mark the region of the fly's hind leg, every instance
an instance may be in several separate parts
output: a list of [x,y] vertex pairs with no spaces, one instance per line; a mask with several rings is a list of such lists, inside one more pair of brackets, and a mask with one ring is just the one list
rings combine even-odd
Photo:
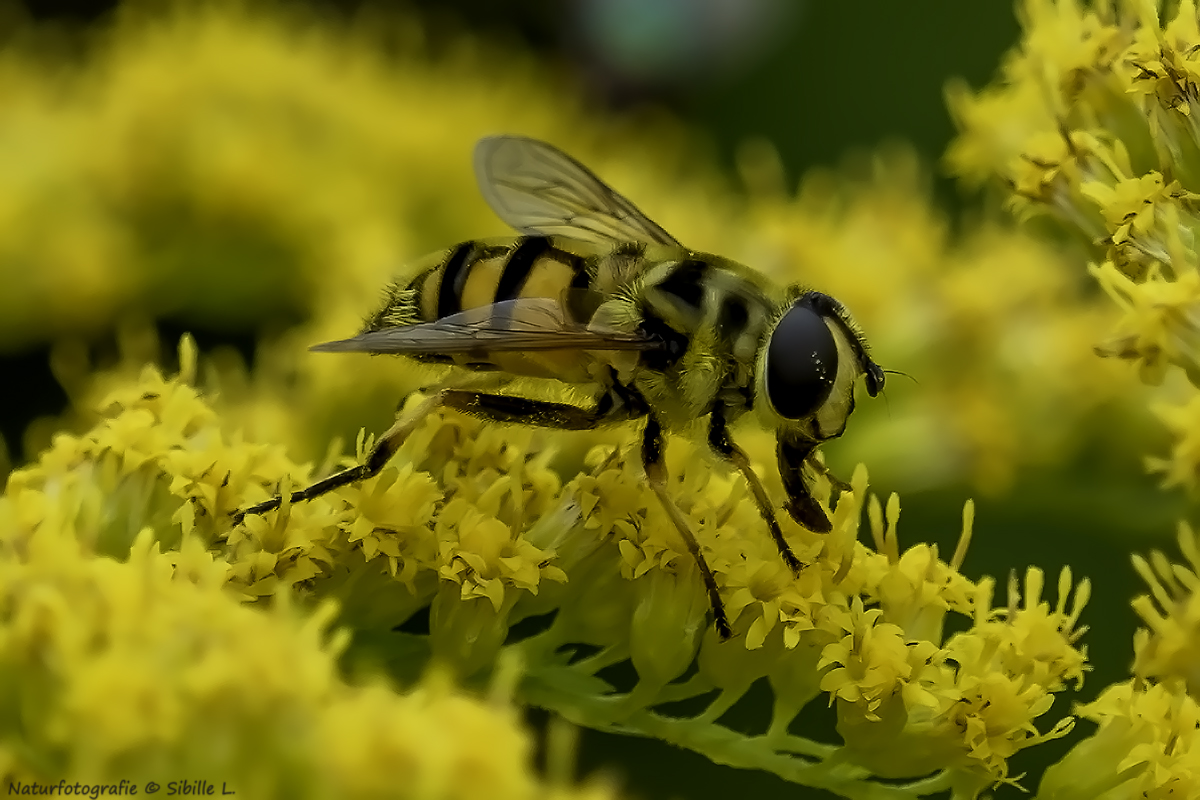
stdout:
[[[645,413],[644,407],[619,387],[613,387],[590,409],[573,405],[457,389],[444,388],[425,400],[411,413],[398,420],[379,437],[362,463],[335,473],[291,494],[290,501],[294,503],[313,499],[343,486],[365,480],[379,473],[396,453],[406,440],[429,415],[441,407],[452,408],[493,422],[514,423],[567,430],[587,430],[603,424],[635,418]],[[247,515],[262,514],[281,507],[283,497],[277,496],[234,513],[233,520],[236,525]]]
[[747,481],[759,511],[783,560],[795,575],[799,575],[804,566],[795,555],[784,537],[773,507],[761,481],[751,467],[747,453],[733,442],[729,434],[723,408],[717,407],[711,413],[708,439],[710,447],[720,457],[734,464]]
[[643,434],[642,456],[644,468],[650,485],[683,539],[686,547],[697,565],[713,611],[718,634],[723,641],[731,638],[732,633],[715,578],[686,519],[670,497],[666,488],[666,471],[663,457],[665,445],[660,424],[651,414],[647,420]]
[[[416,428],[440,405],[445,390],[426,399],[410,414],[396,420],[393,425],[378,438],[362,463],[339,471],[291,494],[290,503],[297,503],[313,499],[343,486],[368,479],[382,470]],[[277,496],[235,512],[232,517],[235,525],[240,523],[245,516],[262,514],[279,508],[282,504],[283,496]]]

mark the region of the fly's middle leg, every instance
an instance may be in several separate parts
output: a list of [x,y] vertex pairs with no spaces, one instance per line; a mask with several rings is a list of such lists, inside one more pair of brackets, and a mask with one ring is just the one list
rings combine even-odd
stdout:
[[666,471],[664,461],[665,442],[659,422],[651,415],[647,420],[643,434],[642,456],[644,468],[650,485],[684,541],[686,547],[697,565],[713,611],[718,634],[723,641],[731,638],[732,632],[716,581],[686,518],[671,498],[666,487]]

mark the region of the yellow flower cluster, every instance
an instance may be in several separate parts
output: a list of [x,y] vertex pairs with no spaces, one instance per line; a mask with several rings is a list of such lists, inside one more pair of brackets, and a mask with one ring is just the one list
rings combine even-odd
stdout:
[[[1177,366],[1190,384],[1174,387],[1177,399],[1151,406],[1175,439],[1169,455],[1145,460],[1150,470],[1164,475],[1163,485],[1196,489],[1200,468],[1200,265],[1195,239],[1200,227],[1200,88],[1200,16],[1194,1],[1117,0],[1088,4],[1071,0],[1027,0],[1019,4],[1024,30],[1021,45],[1009,56],[996,83],[975,95],[962,86],[952,86],[949,98],[962,132],[948,154],[949,163],[968,181],[979,183],[996,178],[1007,188],[1010,205],[1022,216],[1045,215],[1066,231],[1089,242],[1096,262],[1087,269],[1120,310],[1111,338],[1095,347],[1097,354],[1135,362],[1145,383],[1158,384]],[[1179,542],[1188,566],[1173,565],[1162,552],[1133,559],[1151,592],[1133,603],[1147,627],[1136,634],[1133,681],[1109,688],[1079,712],[1100,728],[1046,774],[1039,798],[1200,797],[1200,713],[1197,708],[1200,667],[1200,558],[1192,528],[1181,522]]]
[[1161,551],[1153,551],[1148,560],[1140,556],[1134,556],[1134,566],[1146,582],[1151,593],[1134,600],[1134,608],[1148,627],[1139,631],[1134,643],[1135,659],[1133,670],[1138,677],[1175,684],[1180,682],[1194,699],[1200,696],[1200,548],[1200,541],[1186,523],[1181,523],[1178,539],[1179,546],[1187,561],[1186,566],[1171,563]]
[[962,132],[947,156],[953,168],[970,181],[999,175],[1011,189],[1011,205],[1023,215],[1047,213],[1100,246],[1104,261],[1090,269],[1123,312],[1112,340],[1099,348],[1103,354],[1137,361],[1147,382],[1161,382],[1167,364],[1176,364],[1197,380],[1197,259],[1193,238],[1199,220],[1196,194],[1184,187],[1198,181],[1200,129],[1195,126],[1197,59],[1195,46],[1200,43],[1195,2],[1179,2],[1169,23],[1159,26],[1158,3],[1144,0],[1097,4],[1095,8],[1056,0],[1030,0],[1022,4],[1027,34],[1021,48],[1007,61],[1000,83],[974,96],[962,86],[951,87],[950,102]]
[[194,787],[259,798],[584,798],[602,800],[615,795],[600,786],[576,789],[542,783],[532,771],[533,744],[510,704],[482,702],[455,689],[436,674],[404,694],[378,683],[351,687],[339,677],[337,660],[347,643],[347,632],[330,633],[333,603],[302,615],[281,592],[270,612],[245,607],[225,588],[230,566],[208,553],[195,537],[185,536],[178,549],[163,552],[151,528],[110,533],[128,535],[118,558],[102,555],[105,529],[123,527],[129,519],[110,490],[138,480],[137,467],[127,472],[118,461],[82,460],[45,467],[54,474],[43,485],[11,488],[0,502],[0,666],[4,713],[0,717],[0,776],[11,794],[51,794],[61,782],[92,798],[117,786],[150,794],[152,782],[174,795]]
[[[405,726],[467,700],[448,696],[445,707],[376,688],[356,693],[338,686],[333,660],[347,640],[312,654],[289,653],[290,595],[317,609],[305,628],[307,647],[330,622],[330,600],[353,642],[347,663],[389,666],[395,676],[418,673],[431,658],[464,678],[493,675],[511,652],[526,670],[517,695],[591,727],[636,730],[805,783],[854,794],[880,778],[921,778],[897,798],[952,785],[983,788],[1008,778],[1007,761],[1015,752],[1068,731],[1066,720],[1039,734],[1034,724],[1069,680],[1079,682],[1086,667],[1075,627],[1089,587],[1062,574],[1055,607],[1041,600],[1042,573],[1030,569],[1023,594],[1012,583],[1006,608],[991,607],[992,581],[972,582],[958,573],[974,515],[968,505],[962,544],[948,563],[928,544],[902,550],[896,540],[899,500],[869,504],[875,551],[856,540],[868,476],[861,467],[833,513],[834,533],[814,535],[788,521],[787,533],[807,568],[795,579],[781,561],[742,482],[714,472],[685,442],[669,450],[677,495],[718,577],[738,639],[721,643],[707,622],[708,604],[686,547],[621,452],[600,444],[587,471],[564,483],[550,466],[560,434],[490,427],[457,415],[434,417],[404,444],[393,466],[373,480],[233,526],[231,511],[310,477],[273,448],[225,436],[217,417],[191,385],[198,368],[194,348],[186,339],[180,348],[181,376],[166,381],[153,367],[106,398],[100,423],[84,436],[60,435],[38,463],[13,473],[0,508],[0,542],[13,570],[116,571],[133,596],[93,599],[96,589],[66,589],[41,633],[14,622],[30,643],[61,637],[78,648],[52,657],[65,670],[87,671],[87,681],[53,690],[87,719],[38,708],[36,714],[67,740],[25,739],[12,757],[29,748],[67,761],[17,759],[21,770],[36,774],[113,774],[150,737],[173,753],[215,724],[248,736],[247,743],[205,749],[215,770],[231,752],[257,752],[268,789],[291,758],[309,759],[306,748],[277,753],[272,742],[285,731],[321,748],[328,780],[365,795],[377,790],[397,749],[418,747],[404,759],[445,758],[420,749]],[[766,737],[743,736],[716,721],[759,677],[767,677],[778,698]],[[791,735],[787,727],[806,704],[823,695],[836,706],[843,745],[835,747]],[[669,718],[653,708],[666,700],[701,696],[716,689],[719,697],[695,718]],[[516,783],[525,762],[518,741],[507,755],[491,747],[478,772],[486,776],[493,757],[511,762],[504,796],[530,794]],[[596,673],[628,658],[639,678],[632,687],[611,686]],[[37,586],[17,573],[5,583],[17,602],[37,604]],[[252,716],[205,716],[208,690]],[[140,704],[153,708],[126,732],[95,716],[123,717]],[[394,627],[428,606],[428,634],[399,632]],[[542,632],[509,636],[515,624],[555,612]],[[87,731],[111,748],[96,755],[73,729],[88,719]],[[102,625],[118,626],[133,644],[113,642],[114,633],[80,633]],[[946,614],[958,614],[968,629],[944,638]],[[269,616],[231,604],[236,599],[279,607]],[[454,714],[441,724],[469,750],[470,733],[457,734]],[[592,658],[573,660],[567,654],[581,645],[600,649]],[[699,673],[685,684],[673,683],[698,659]],[[359,713],[375,721],[346,738]],[[97,658],[115,666],[97,677],[89,671]],[[82,602],[90,610],[75,620],[61,616]],[[338,723],[327,730],[314,708]]]
[[1050,800],[1089,800],[1097,797],[1130,798],[1188,798],[1200,796],[1200,705],[1197,701],[1200,628],[1200,542],[1187,525],[1181,523],[1178,541],[1188,565],[1173,564],[1162,552],[1154,551],[1148,559],[1135,555],[1133,564],[1146,582],[1151,593],[1135,599],[1133,605],[1146,627],[1135,632],[1133,680],[1107,687],[1096,700],[1077,709],[1078,715],[1099,724],[1095,733],[1075,745],[1066,757],[1046,771],[1036,796]]

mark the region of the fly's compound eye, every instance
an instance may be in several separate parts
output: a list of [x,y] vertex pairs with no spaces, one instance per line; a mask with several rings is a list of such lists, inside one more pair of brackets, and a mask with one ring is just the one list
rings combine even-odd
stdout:
[[768,401],[777,413],[786,419],[797,420],[811,415],[824,403],[831,393],[838,371],[838,349],[832,333],[822,317],[807,305],[797,304],[787,311],[772,333],[766,356],[766,392]]

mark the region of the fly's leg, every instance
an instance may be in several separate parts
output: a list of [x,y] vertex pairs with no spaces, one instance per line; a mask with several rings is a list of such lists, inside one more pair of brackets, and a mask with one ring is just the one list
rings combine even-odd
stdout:
[[[493,422],[514,423],[565,430],[589,430],[606,424],[634,419],[648,414],[648,407],[638,393],[619,385],[612,385],[593,408],[516,397],[450,389],[445,389],[428,398],[410,416],[398,421],[379,438],[362,464],[345,469],[292,494],[291,503],[312,499],[342,486],[372,477],[382,469],[426,416],[440,407],[452,408]],[[660,424],[651,416],[644,430],[642,453],[644,467],[651,486],[678,530],[698,567],[715,616],[717,632],[723,640],[729,639],[732,634],[715,579],[686,520],[667,493],[665,466],[663,462],[664,442]],[[280,507],[283,499],[278,496],[235,513],[235,524],[249,514],[261,514]]]
[[666,473],[664,458],[665,443],[660,425],[653,415],[649,415],[643,432],[642,455],[644,468],[650,485],[683,539],[686,547],[697,565],[713,611],[718,634],[723,641],[731,638],[732,633],[715,578],[686,519],[670,497],[666,487]]
[[816,456],[815,451],[807,460],[808,465],[817,473],[825,477],[830,483],[832,488],[836,490],[839,494],[850,492],[852,489],[851,485],[833,475],[830,469],[820,460]]
[[804,566],[795,555],[784,537],[773,508],[762,482],[752,468],[747,454],[730,438],[723,408],[717,407],[711,412],[708,439],[710,447],[721,458],[732,463],[746,479],[760,513],[783,560],[795,575],[799,575]]
[[[423,401],[411,414],[395,421],[393,425],[378,438],[362,463],[339,471],[290,494],[290,503],[297,503],[313,499],[341,487],[370,478],[379,472],[395,454],[406,439],[439,405],[443,391]],[[235,512],[232,516],[235,525],[240,524],[246,515],[259,515],[281,507],[283,497],[278,495],[262,502]]]
[[782,438],[778,438],[777,455],[779,470],[789,501],[786,507],[791,517],[797,522],[815,533],[826,533],[832,531],[832,524],[828,516],[814,498],[803,474],[803,468],[806,462],[816,462],[812,457],[816,442],[799,442]]
[[[290,499],[293,503],[311,500],[343,486],[368,479],[382,470],[407,439],[428,416],[441,407],[451,408],[495,422],[515,423],[566,430],[587,430],[603,424],[635,418],[645,413],[642,404],[625,402],[633,398],[618,387],[613,387],[590,409],[567,404],[455,389],[443,389],[425,400],[412,413],[397,421],[380,436],[362,463],[335,473],[291,494]],[[239,524],[246,515],[262,514],[281,507],[283,497],[277,496],[233,513],[234,524]]]

